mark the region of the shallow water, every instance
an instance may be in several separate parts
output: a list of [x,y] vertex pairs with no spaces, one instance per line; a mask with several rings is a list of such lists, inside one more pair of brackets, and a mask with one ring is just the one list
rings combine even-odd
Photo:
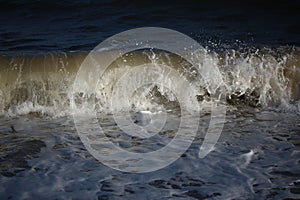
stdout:
[[[26,137],[42,141],[47,145],[32,157],[24,157],[29,167],[19,170],[12,166],[8,170],[15,173],[9,176],[3,172],[3,166],[1,166],[1,193],[2,199],[24,199],[28,198],[49,199],[130,199],[134,198],[143,199],[168,199],[172,198],[185,199],[252,199],[256,198],[265,199],[275,199],[298,198],[300,187],[300,158],[300,119],[298,113],[288,113],[266,110],[258,110],[251,108],[245,108],[238,111],[228,111],[225,125],[220,139],[212,152],[206,157],[201,160],[198,156],[199,147],[203,140],[203,132],[210,115],[201,117],[200,126],[195,140],[188,150],[177,161],[163,169],[145,174],[136,174],[120,172],[105,166],[89,154],[78,136],[74,127],[73,119],[69,116],[55,119],[43,119],[32,116],[21,116],[14,118],[1,117],[1,135],[11,131],[9,127],[12,123],[17,133],[7,142],[12,144],[25,133]],[[139,151],[145,150],[149,145],[153,148],[152,143],[140,145],[132,138],[124,137],[120,134],[109,138],[132,147],[139,146]],[[113,119],[104,116],[106,123],[101,123],[106,132],[112,131],[116,133]]]

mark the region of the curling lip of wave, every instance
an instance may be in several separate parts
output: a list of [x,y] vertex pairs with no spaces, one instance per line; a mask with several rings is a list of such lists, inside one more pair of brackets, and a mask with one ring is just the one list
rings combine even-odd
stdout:
[[[252,53],[245,53],[232,50],[225,52],[218,53],[206,51],[207,60],[202,59],[199,65],[208,69],[210,65],[216,65],[222,74],[222,79],[225,84],[226,91],[220,91],[224,94],[226,94],[227,102],[234,105],[240,104],[247,104],[251,106],[263,106],[261,107],[277,106],[290,107],[299,104],[300,90],[300,54],[298,48],[281,53],[276,53],[270,50],[263,52],[258,50]],[[0,87],[0,109],[2,113],[7,112],[17,114],[24,114],[32,112],[55,113],[65,111],[69,108],[70,100],[71,88],[77,72],[82,62],[88,54],[85,52],[69,54],[58,53],[35,56],[0,56],[0,76],[1,80]],[[157,62],[164,63],[175,68],[180,73],[184,73],[199,88],[199,94],[197,97],[199,101],[211,101],[210,96],[213,90],[210,86],[216,84],[210,81],[214,81],[214,77],[210,77],[208,81],[194,76],[193,74],[185,71],[191,71],[200,66],[191,66],[179,56],[167,52],[155,51],[148,51],[144,50],[134,52],[124,55],[113,62],[108,71],[107,76],[107,80],[102,79],[110,84],[115,84],[110,79],[118,73],[121,75],[128,66],[136,66],[143,63],[152,62]],[[105,99],[109,99],[109,89],[104,87],[103,91],[99,89],[97,98],[101,100]],[[167,95],[159,100],[162,101],[168,99]],[[159,96],[161,91],[152,91]],[[80,95],[86,96],[82,90]]]

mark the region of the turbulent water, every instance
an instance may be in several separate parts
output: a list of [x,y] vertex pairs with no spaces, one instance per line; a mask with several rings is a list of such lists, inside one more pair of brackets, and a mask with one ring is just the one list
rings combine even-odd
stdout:
[[[193,3],[186,5],[177,1],[158,3],[117,1],[89,2],[78,1],[44,2],[12,1],[1,7],[0,52],[0,199],[299,199],[300,189],[300,48],[297,5],[255,2],[247,6],[237,2],[205,1],[200,5]],[[183,117],[190,125],[199,119],[199,126],[191,146],[172,164],[156,171],[138,174],[119,171],[109,168],[91,155],[78,133],[78,125],[84,130],[93,129],[89,120],[94,113],[107,139],[120,148],[137,153],[146,153],[163,148],[174,138]],[[88,71],[79,75],[82,65],[90,62],[89,58],[96,56],[109,58],[116,53],[112,50],[100,55],[89,53],[100,41],[121,31],[144,26],[153,26],[171,28],[191,36],[204,47],[189,55],[194,64],[174,53],[160,49],[146,48],[129,52],[114,59],[101,76]],[[129,99],[131,121],[126,126],[146,127],[152,120],[160,124],[166,116],[165,123],[158,134],[149,138],[141,138],[128,134],[117,124],[116,113],[123,117],[124,98],[114,99],[116,86],[123,92],[131,92]],[[212,105],[219,101],[227,110],[223,131],[213,151],[204,158],[199,158],[199,147],[203,144],[212,117]],[[123,79],[132,76],[139,80],[151,79],[162,80],[166,77],[176,80],[176,73],[195,90],[193,105],[183,105],[178,95],[187,90],[179,81],[166,81],[161,84],[148,84],[131,91],[136,85],[135,79]],[[186,115],[181,111],[184,106],[193,109],[200,108],[200,116],[197,120],[193,115]],[[140,76],[135,70],[142,65],[146,76]],[[86,120],[77,125],[74,116],[79,116]],[[164,161],[157,159],[158,165]]]
[[[284,110],[299,111],[300,85],[300,71],[299,64],[300,54],[298,49],[273,50],[269,49],[262,50],[257,49],[253,53],[252,50],[244,51],[229,50],[225,52],[215,52],[207,50],[198,54],[199,66],[193,66],[181,57],[172,53],[155,50],[145,50],[137,51],[121,56],[111,64],[99,82],[95,92],[97,102],[90,102],[98,106],[98,110],[103,111],[109,107],[109,101],[112,97],[113,86],[130,68],[144,64],[164,64],[170,66],[184,76],[188,78],[191,83],[197,87],[197,95],[199,102],[211,100],[210,96],[214,93],[221,78],[224,83],[224,87],[221,92],[226,98],[229,105],[242,104],[257,107],[278,107]],[[63,54],[56,53],[36,56],[1,56],[1,81],[0,85],[1,97],[0,108],[3,113],[13,114],[21,114],[38,113],[52,116],[70,113],[70,100],[72,96],[73,84],[80,65],[88,54],[84,53]],[[152,103],[145,93],[146,99],[142,99],[141,95],[132,96],[132,100],[137,110],[148,110]],[[90,95],[87,87],[83,87],[76,93],[86,96]],[[159,85],[155,94],[154,88],[148,90],[154,96],[162,96]],[[220,80],[211,70],[212,66],[218,68],[221,75]],[[157,99],[160,103],[175,102],[169,97]],[[82,85],[98,81],[99,77],[94,79],[81,80]],[[207,77],[202,77],[199,71],[205,69]]]

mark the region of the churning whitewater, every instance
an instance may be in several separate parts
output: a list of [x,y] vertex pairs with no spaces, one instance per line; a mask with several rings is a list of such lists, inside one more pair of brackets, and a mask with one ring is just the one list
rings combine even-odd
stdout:
[[[280,48],[278,49],[258,49],[230,50],[223,52],[216,52],[204,49],[196,55],[198,66],[193,66],[179,55],[155,49],[146,49],[131,52],[121,56],[110,65],[97,84],[95,92],[88,91],[84,87],[80,87],[82,91],[76,91],[78,97],[77,101],[91,99],[91,104],[85,108],[103,112],[108,112],[114,109],[114,105],[110,105],[114,85],[130,68],[143,64],[163,64],[173,68],[196,88],[197,93],[196,97],[204,109],[210,101],[217,100],[210,98],[217,93],[226,97],[227,104],[233,106],[244,104],[254,107],[272,107],[293,111],[299,111],[300,83],[300,49]],[[29,56],[1,56],[0,61],[1,72],[0,77],[0,109],[2,113],[13,115],[36,113],[44,115],[59,116],[71,113],[70,104],[74,80],[79,67],[86,57],[87,53],[50,53],[45,55]],[[137,91],[130,99],[135,111],[156,108],[159,104],[166,105],[178,105],[173,93],[167,90],[168,86],[156,85],[151,84],[142,89],[142,93]],[[220,71],[221,77],[217,77],[215,73],[210,71],[212,65]],[[98,80],[88,79],[90,80],[81,80],[82,85],[93,83]],[[209,78],[200,77],[199,68],[204,71]],[[85,112],[82,106],[80,112]],[[220,81],[224,87],[220,88]],[[164,72],[160,70],[161,77]]]

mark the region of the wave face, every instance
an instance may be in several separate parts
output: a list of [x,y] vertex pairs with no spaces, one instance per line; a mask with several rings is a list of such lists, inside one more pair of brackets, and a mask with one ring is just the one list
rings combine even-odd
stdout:
[[[196,97],[202,106],[209,105],[209,102],[216,100],[214,96],[217,91],[226,98],[227,105],[235,107],[242,106],[248,106],[266,108],[279,108],[285,110],[294,110],[299,111],[300,87],[300,49],[263,49],[229,50],[222,52],[204,51],[199,58],[199,66],[192,66],[180,56],[171,53],[158,50],[142,50],[129,53],[118,58],[111,64],[99,80],[88,79],[82,81],[82,86],[77,92],[77,100],[83,100],[91,105],[82,108],[104,111],[115,109],[109,103],[112,97],[113,87],[122,76],[132,67],[143,64],[152,63],[164,64],[173,68],[180,74],[187,78],[192,85],[196,87],[198,93]],[[81,64],[88,54],[83,52],[70,54],[57,53],[34,56],[0,56],[0,107],[1,113],[12,115],[20,115],[33,113],[45,115],[59,116],[71,113],[70,102],[73,93],[73,83]],[[158,105],[166,107],[177,107],[178,103],[173,94],[160,85],[152,85],[134,92],[131,98],[133,109],[140,110],[157,108]],[[96,90],[92,92],[85,89],[84,85],[95,81],[99,81]],[[221,80],[215,77],[215,74],[210,71],[212,65],[218,68],[221,74]],[[198,73],[193,73],[200,68],[205,69],[207,77],[203,77]],[[224,87],[217,89],[220,82],[224,83]],[[87,101],[90,97],[91,101]]]

